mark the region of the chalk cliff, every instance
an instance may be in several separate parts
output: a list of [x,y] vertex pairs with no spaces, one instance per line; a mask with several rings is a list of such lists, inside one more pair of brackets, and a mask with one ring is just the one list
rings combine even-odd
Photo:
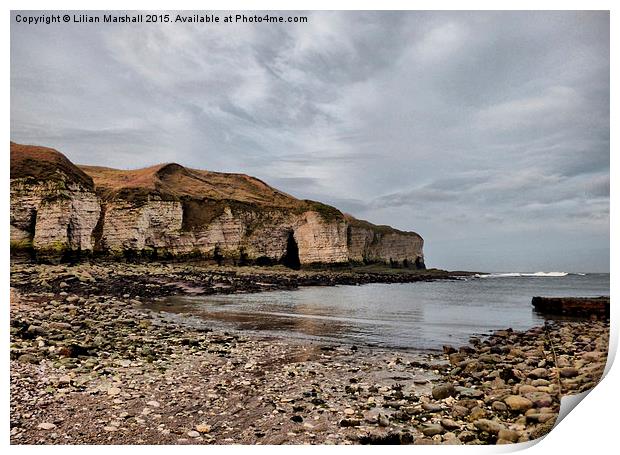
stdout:
[[220,173],[186,168],[177,164],[165,164],[137,170],[119,170],[94,166],[76,166],[59,152],[49,148],[11,143],[11,246],[13,250],[30,250],[42,258],[87,254],[157,257],[199,256],[237,263],[284,264],[294,267],[307,264],[366,263],[379,262],[408,267],[423,268],[423,240],[418,234],[375,225],[344,214],[335,208],[315,201],[300,200],[269,186],[260,180],[243,174]]

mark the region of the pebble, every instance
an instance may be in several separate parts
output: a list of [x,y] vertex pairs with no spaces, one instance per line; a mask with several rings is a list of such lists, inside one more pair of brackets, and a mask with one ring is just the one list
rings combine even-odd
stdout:
[[443,428],[447,430],[453,430],[457,429],[461,427],[461,425],[453,420],[451,419],[445,418],[440,420],[440,422]]
[[355,427],[360,425],[361,423],[359,420],[355,419],[342,419],[341,421],[340,419],[339,425],[342,427]]
[[421,432],[426,436],[432,436],[443,433],[444,432],[444,428],[439,424],[428,424],[424,426],[423,426]]
[[72,327],[71,323],[57,322],[54,321],[49,323],[49,327],[53,329],[66,330],[70,330]]
[[39,360],[33,355],[29,354],[23,354],[18,357],[18,361],[25,363],[38,364]]
[[476,406],[471,409],[469,416],[469,421],[473,421],[484,418],[487,416],[487,411],[481,407],[480,406]]
[[43,423],[39,423],[37,426],[38,429],[46,430],[50,430],[56,428],[56,426],[54,423],[44,422]]
[[425,411],[432,412],[438,412],[442,410],[444,408],[440,405],[442,404],[434,403],[424,403],[423,402],[422,407]]
[[498,435],[498,439],[500,439],[513,443],[517,442],[521,434],[517,431],[503,428],[499,430]]
[[537,368],[531,371],[530,370],[529,376],[535,378],[546,378],[549,376],[548,371],[544,368]]
[[503,412],[507,410],[509,408],[508,407],[504,402],[498,401],[494,401],[491,406],[492,409],[496,411]]
[[475,398],[479,398],[484,396],[484,392],[480,390],[472,388],[466,387],[455,387],[456,392],[462,397]]
[[196,431],[198,431],[200,433],[209,433],[211,430],[211,425],[210,425],[202,423],[196,426]]
[[461,441],[466,443],[469,442],[476,440],[476,434],[471,431],[467,430],[461,432],[458,437]]
[[496,434],[503,429],[502,425],[496,421],[491,420],[487,419],[479,419],[474,422],[475,427],[482,431],[492,434]]
[[606,356],[606,354],[598,351],[589,351],[591,352],[586,352],[582,354],[582,358],[587,361],[596,361]]
[[530,385],[524,384],[526,385],[521,385],[519,388],[519,393],[520,395],[524,395],[528,393],[535,392],[538,390],[536,386]]
[[529,399],[516,395],[512,395],[504,399],[504,401],[509,408],[513,411],[517,411],[522,412],[527,410],[533,407],[533,403]]
[[571,378],[575,377],[579,375],[579,371],[575,368],[569,367],[565,367],[567,368],[561,368],[559,372],[561,377],[566,378]]
[[432,395],[434,399],[439,400],[454,396],[457,394],[455,387],[451,384],[441,384],[433,387],[432,391]]
[[526,395],[526,398],[532,401],[533,405],[538,408],[543,408],[551,406],[555,400],[549,394],[542,392],[534,392]]

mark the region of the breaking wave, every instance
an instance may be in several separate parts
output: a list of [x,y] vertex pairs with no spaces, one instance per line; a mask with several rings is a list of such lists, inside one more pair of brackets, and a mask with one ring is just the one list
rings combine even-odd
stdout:
[[[544,278],[551,277],[553,278],[564,277],[570,274],[567,272],[541,272],[529,273],[513,272],[508,273],[501,273],[479,274],[475,275],[476,277],[481,278],[495,278],[518,277],[537,277]],[[577,274],[582,276],[586,274],[584,274]]]

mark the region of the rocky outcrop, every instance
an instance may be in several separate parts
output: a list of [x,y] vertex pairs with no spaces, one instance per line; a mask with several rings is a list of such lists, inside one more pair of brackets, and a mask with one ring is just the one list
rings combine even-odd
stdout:
[[98,221],[101,209],[98,199],[92,192],[84,191],[75,191],[66,196],[58,197],[54,199],[44,198],[38,208],[35,223],[35,232],[32,245],[39,250],[50,248],[54,250],[58,248],[62,249],[92,251],[94,246],[93,231]]
[[423,239],[416,233],[399,231],[387,226],[377,226],[343,214],[335,208],[313,201],[297,199],[247,175],[219,173],[185,168],[177,164],[166,164],[138,170],[126,171],[90,166],[77,167],[56,150],[11,143],[11,243],[13,249],[30,249],[42,257],[78,253],[167,257],[199,256],[235,262],[284,263],[292,265],[382,262],[400,266],[423,268]]
[[552,314],[579,317],[590,317],[595,316],[610,317],[610,296],[590,297],[546,297],[536,296],[532,298],[532,304],[537,312],[544,314]]
[[10,234],[12,249],[32,248],[42,256],[61,254],[66,251],[93,251],[94,245],[93,232],[98,221],[101,209],[100,201],[95,193],[92,179],[82,172],[59,153],[53,150],[40,147],[28,147],[11,143],[11,188]]
[[348,225],[348,248],[349,260],[368,263],[377,262],[387,262],[420,268],[424,268],[424,259],[421,253],[423,248],[423,239],[415,233],[397,231],[388,226],[376,226],[364,221],[358,220],[352,217],[347,217]]

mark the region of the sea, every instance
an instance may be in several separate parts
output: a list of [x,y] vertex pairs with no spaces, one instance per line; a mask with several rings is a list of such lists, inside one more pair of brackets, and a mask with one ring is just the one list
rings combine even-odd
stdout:
[[489,335],[494,330],[510,328],[521,330],[544,324],[546,317],[534,311],[531,302],[533,296],[593,296],[610,295],[610,274],[586,273],[547,272],[482,274],[461,279],[399,284],[376,284],[306,287],[288,291],[272,291],[250,294],[199,296],[173,296],[155,305],[152,309],[163,313],[188,315],[205,320],[215,328],[234,331],[255,332],[264,336],[290,337],[329,343],[359,345],[401,349],[440,350],[444,344],[457,346],[467,343],[471,336]]

